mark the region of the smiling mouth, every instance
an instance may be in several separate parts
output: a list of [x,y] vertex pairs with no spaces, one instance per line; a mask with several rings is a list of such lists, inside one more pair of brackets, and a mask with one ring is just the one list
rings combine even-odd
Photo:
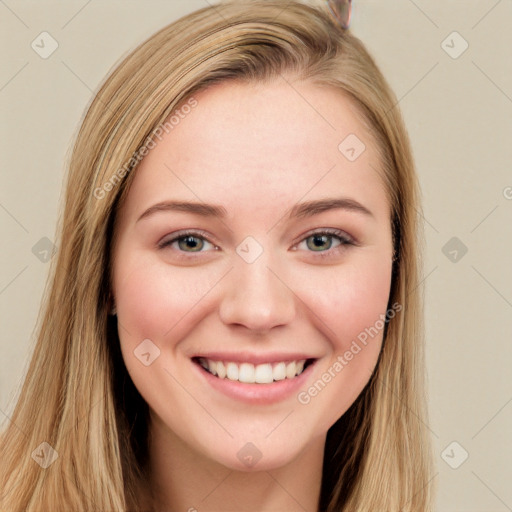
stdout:
[[316,359],[305,359],[293,361],[286,361],[260,364],[256,365],[246,362],[238,363],[226,361],[217,361],[202,357],[193,357],[193,362],[201,366],[204,370],[220,379],[225,379],[238,382],[252,384],[270,384],[277,381],[293,379],[301,374],[305,369],[316,361]]

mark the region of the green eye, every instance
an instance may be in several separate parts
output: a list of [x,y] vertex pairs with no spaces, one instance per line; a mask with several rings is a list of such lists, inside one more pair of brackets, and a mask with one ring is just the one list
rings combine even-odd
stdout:
[[351,237],[341,230],[331,229],[326,229],[309,234],[303,239],[301,243],[305,243],[307,252],[313,252],[318,253],[318,257],[323,258],[333,257],[340,252],[346,250],[350,246],[355,246],[356,242]]
[[333,235],[321,234],[317,233],[317,234],[312,235],[307,238],[307,244],[308,248],[316,252],[321,251],[324,249],[328,250],[331,248],[332,244]]
[[[335,252],[340,251],[351,245],[356,245],[351,237],[342,231],[338,230],[324,230],[308,234],[299,244],[306,243],[306,251],[320,253],[319,257],[326,257],[330,256]],[[165,240],[158,245],[161,250],[178,244],[175,248],[178,252],[192,254],[206,252],[205,244],[210,244],[214,250],[219,250],[216,246],[207,240],[207,238],[198,232],[183,232],[170,239]]]
[[[192,235],[188,235],[174,240],[178,242],[178,247],[182,250],[186,252],[200,252],[204,245],[204,241],[202,238],[193,236]],[[188,251],[189,248],[192,251]]]
[[214,248],[216,247],[207,240],[206,236],[199,232],[182,232],[169,239],[163,241],[158,244],[159,249],[169,248],[175,246],[175,248],[178,252],[187,253],[198,253],[205,252],[205,244],[209,244]]

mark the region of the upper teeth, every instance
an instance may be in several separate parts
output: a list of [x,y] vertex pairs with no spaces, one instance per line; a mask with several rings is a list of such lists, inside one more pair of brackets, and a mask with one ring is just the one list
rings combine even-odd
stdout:
[[290,379],[302,373],[306,360],[302,360],[290,362],[267,363],[256,365],[249,363],[242,363],[215,361],[205,358],[199,358],[199,363],[212,374],[220,378],[227,378],[230,380],[246,383],[270,383],[288,378]]

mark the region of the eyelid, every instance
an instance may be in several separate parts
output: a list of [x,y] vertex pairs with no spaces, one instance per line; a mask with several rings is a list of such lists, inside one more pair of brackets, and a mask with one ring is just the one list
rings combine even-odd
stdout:
[[[340,245],[325,251],[307,251],[317,255],[317,257],[328,257],[349,245],[358,246],[359,244],[355,238],[344,231],[336,228],[316,228],[301,235],[299,239],[293,243],[293,250],[295,251],[297,245],[313,235],[318,234],[327,235],[336,237],[341,241]],[[203,239],[214,246],[216,251],[220,248],[214,242],[210,240],[211,236],[202,230],[198,229],[186,229],[170,234],[171,238],[164,237],[156,246],[160,249],[164,249],[180,239],[190,236]],[[200,254],[206,251],[191,252],[181,251],[177,251],[182,257],[186,258],[190,256],[195,257],[194,254]]]
[[326,235],[337,238],[340,242],[339,245],[330,248],[324,251],[305,251],[308,255],[313,254],[313,258],[317,261],[331,261],[338,257],[350,248],[359,246],[358,240],[342,230],[334,228],[317,228],[302,235],[298,242],[295,243],[292,250],[297,251],[297,246],[302,243],[305,243],[308,238],[317,234],[320,235]]
[[213,239],[213,237],[204,231],[200,229],[184,229],[167,235],[160,241],[156,244],[160,248],[164,248],[169,245],[180,239],[188,236],[192,236],[203,239],[213,245],[217,247],[217,243]]
[[350,243],[354,245],[359,245],[357,240],[352,236],[340,229],[334,228],[316,228],[309,231],[302,235],[294,245],[295,245],[316,234],[325,234],[332,235],[338,237],[343,240],[347,243]]

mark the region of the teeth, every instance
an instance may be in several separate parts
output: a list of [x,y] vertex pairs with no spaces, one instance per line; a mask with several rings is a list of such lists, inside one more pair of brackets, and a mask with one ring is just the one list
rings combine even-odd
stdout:
[[273,367],[273,377],[275,381],[284,380],[286,377],[286,363],[282,362],[280,362]]
[[225,378],[226,376],[226,370],[224,365],[223,362],[218,362],[216,366],[216,372],[218,377],[221,378]]
[[293,378],[296,374],[296,366],[295,362],[291,362],[286,365],[286,377],[289,378]]
[[[231,362],[226,365],[226,370],[227,378],[231,380],[238,380],[239,378],[239,369],[237,365]],[[210,366],[210,361],[208,366]]]
[[214,361],[208,360],[207,364],[207,368],[213,375],[217,375],[216,368],[216,364]]
[[271,364],[262,364],[255,367],[255,382],[264,384],[273,382],[273,372]]
[[242,363],[239,367],[239,375],[238,380],[241,382],[250,383],[254,383],[255,381],[255,366],[251,364],[247,363]]
[[245,383],[255,383],[266,384],[282,380],[286,378],[290,379],[302,374],[306,360],[302,360],[289,362],[268,363],[256,365],[249,363],[242,363],[215,361],[204,358],[199,358],[199,363],[207,370],[214,375],[222,379],[226,378],[233,381],[237,381]]

